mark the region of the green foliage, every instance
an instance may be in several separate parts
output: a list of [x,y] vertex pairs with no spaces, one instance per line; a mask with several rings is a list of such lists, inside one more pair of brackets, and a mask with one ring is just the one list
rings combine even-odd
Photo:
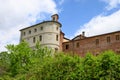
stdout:
[[41,47],[39,43],[36,44],[36,48],[34,50],[30,48],[28,44],[24,41],[17,45],[7,45],[7,47],[5,47],[9,50],[6,52],[1,52],[0,55],[0,80],[120,80],[120,55],[118,55],[111,51],[106,51],[97,56],[94,56],[90,53],[88,53],[85,57],[81,58],[80,56],[66,54],[61,52],[57,52],[55,53],[50,49],[46,47]]
[[42,80],[49,80],[47,79],[54,80],[68,80],[75,79],[79,79],[79,75],[77,74],[79,74],[80,64],[79,65],[80,61],[80,58],[77,56],[71,57],[73,56],[63,54],[61,53],[62,54],[58,53],[60,54],[56,55],[53,57],[46,60],[45,61],[41,68],[41,69],[38,73],[37,71],[36,77],[37,77]]

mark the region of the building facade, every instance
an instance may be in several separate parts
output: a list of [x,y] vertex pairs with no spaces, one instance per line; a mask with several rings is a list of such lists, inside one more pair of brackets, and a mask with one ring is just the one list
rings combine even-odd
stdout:
[[93,55],[97,55],[102,52],[107,50],[111,50],[117,52],[115,53],[120,53],[120,31],[115,31],[117,32],[113,32],[99,35],[95,36],[87,37],[85,36],[85,32],[84,32],[80,35],[77,36],[71,40],[67,41],[69,42],[64,42],[63,45],[63,51],[66,52],[70,52],[74,54],[77,54],[81,56],[85,56],[87,52],[88,53],[89,52],[93,54]]
[[120,31],[117,31],[109,33],[99,35],[88,37],[85,36],[85,32],[81,32],[83,33],[77,36],[71,40],[64,37],[65,34],[61,31],[61,25],[62,27],[61,23],[58,22],[59,16],[56,14],[51,16],[52,18],[53,19],[49,21],[45,21],[35,25],[25,28],[20,30],[21,34],[21,36],[20,41],[24,40],[28,42],[31,48],[35,48],[36,43],[39,42],[40,42],[41,46],[46,46],[52,48],[52,49],[61,51],[65,52],[69,52],[75,54],[77,54],[81,56],[85,56],[87,52],[90,52],[94,54],[94,55],[98,55],[101,52],[108,50],[112,50],[116,52],[116,53],[120,53]]
[[60,33],[61,33],[60,31],[61,25],[58,21],[59,16],[56,14],[51,16],[52,18],[52,20],[48,21],[44,21],[38,24],[25,28],[20,30],[21,34],[21,36],[20,41],[24,40],[29,43],[29,44],[31,48],[35,48],[36,43],[39,42],[40,42],[41,46],[46,46],[53,49],[58,50],[60,49],[60,41],[61,43],[60,38]]

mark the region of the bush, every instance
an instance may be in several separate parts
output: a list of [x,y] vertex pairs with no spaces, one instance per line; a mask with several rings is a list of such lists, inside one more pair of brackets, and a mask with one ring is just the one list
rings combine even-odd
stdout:
[[52,50],[47,48],[43,48],[38,44],[36,45],[36,49],[34,50],[31,49],[27,43],[24,41],[17,45],[8,45],[7,47],[8,51],[6,52],[1,52],[0,55],[0,80],[120,80],[120,55],[118,55],[111,51],[106,51],[97,56],[94,56],[90,53],[88,53],[85,57],[81,58],[81,57],[75,55],[71,55],[63,53],[62,52],[53,54],[53,52]]

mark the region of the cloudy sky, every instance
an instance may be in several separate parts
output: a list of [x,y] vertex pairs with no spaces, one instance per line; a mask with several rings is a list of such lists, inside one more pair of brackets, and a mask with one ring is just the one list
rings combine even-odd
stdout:
[[19,44],[20,34],[19,30],[26,27],[40,22],[46,20],[50,20],[52,14],[58,13],[60,18],[59,21],[62,25],[62,31],[67,35],[64,35],[68,38],[72,38],[77,35],[78,35],[83,31],[85,31],[86,35],[87,36],[91,36],[105,33],[112,32],[120,30],[120,0],[0,0],[0,51],[2,51],[6,50],[4,46],[5,46],[8,44]]

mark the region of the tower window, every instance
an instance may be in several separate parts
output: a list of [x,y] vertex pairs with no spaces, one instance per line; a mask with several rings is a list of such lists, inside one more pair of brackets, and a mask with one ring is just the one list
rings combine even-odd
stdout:
[[56,27],[56,30],[58,30],[58,27]]
[[110,37],[107,37],[107,43],[110,43]]
[[67,49],[69,49],[69,45],[67,43],[66,48]]
[[43,30],[43,26],[39,28],[41,29],[39,30]]
[[55,17],[53,17],[53,21],[55,21]]
[[55,52],[58,51],[58,48],[55,48]]
[[41,42],[42,40],[42,36],[40,34],[39,39]]
[[76,45],[77,49],[79,46],[79,42],[77,42]]
[[23,33],[24,37],[26,34],[24,31]]
[[58,41],[58,35],[56,35],[56,41]]
[[116,40],[120,40],[120,35],[116,35]]
[[35,27],[34,32],[37,32],[37,29]]
[[29,34],[31,34],[31,30],[29,30]]
[[96,45],[100,44],[99,43],[99,39],[96,39]]
[[33,37],[33,43],[35,43],[36,39],[35,41],[35,37]]

